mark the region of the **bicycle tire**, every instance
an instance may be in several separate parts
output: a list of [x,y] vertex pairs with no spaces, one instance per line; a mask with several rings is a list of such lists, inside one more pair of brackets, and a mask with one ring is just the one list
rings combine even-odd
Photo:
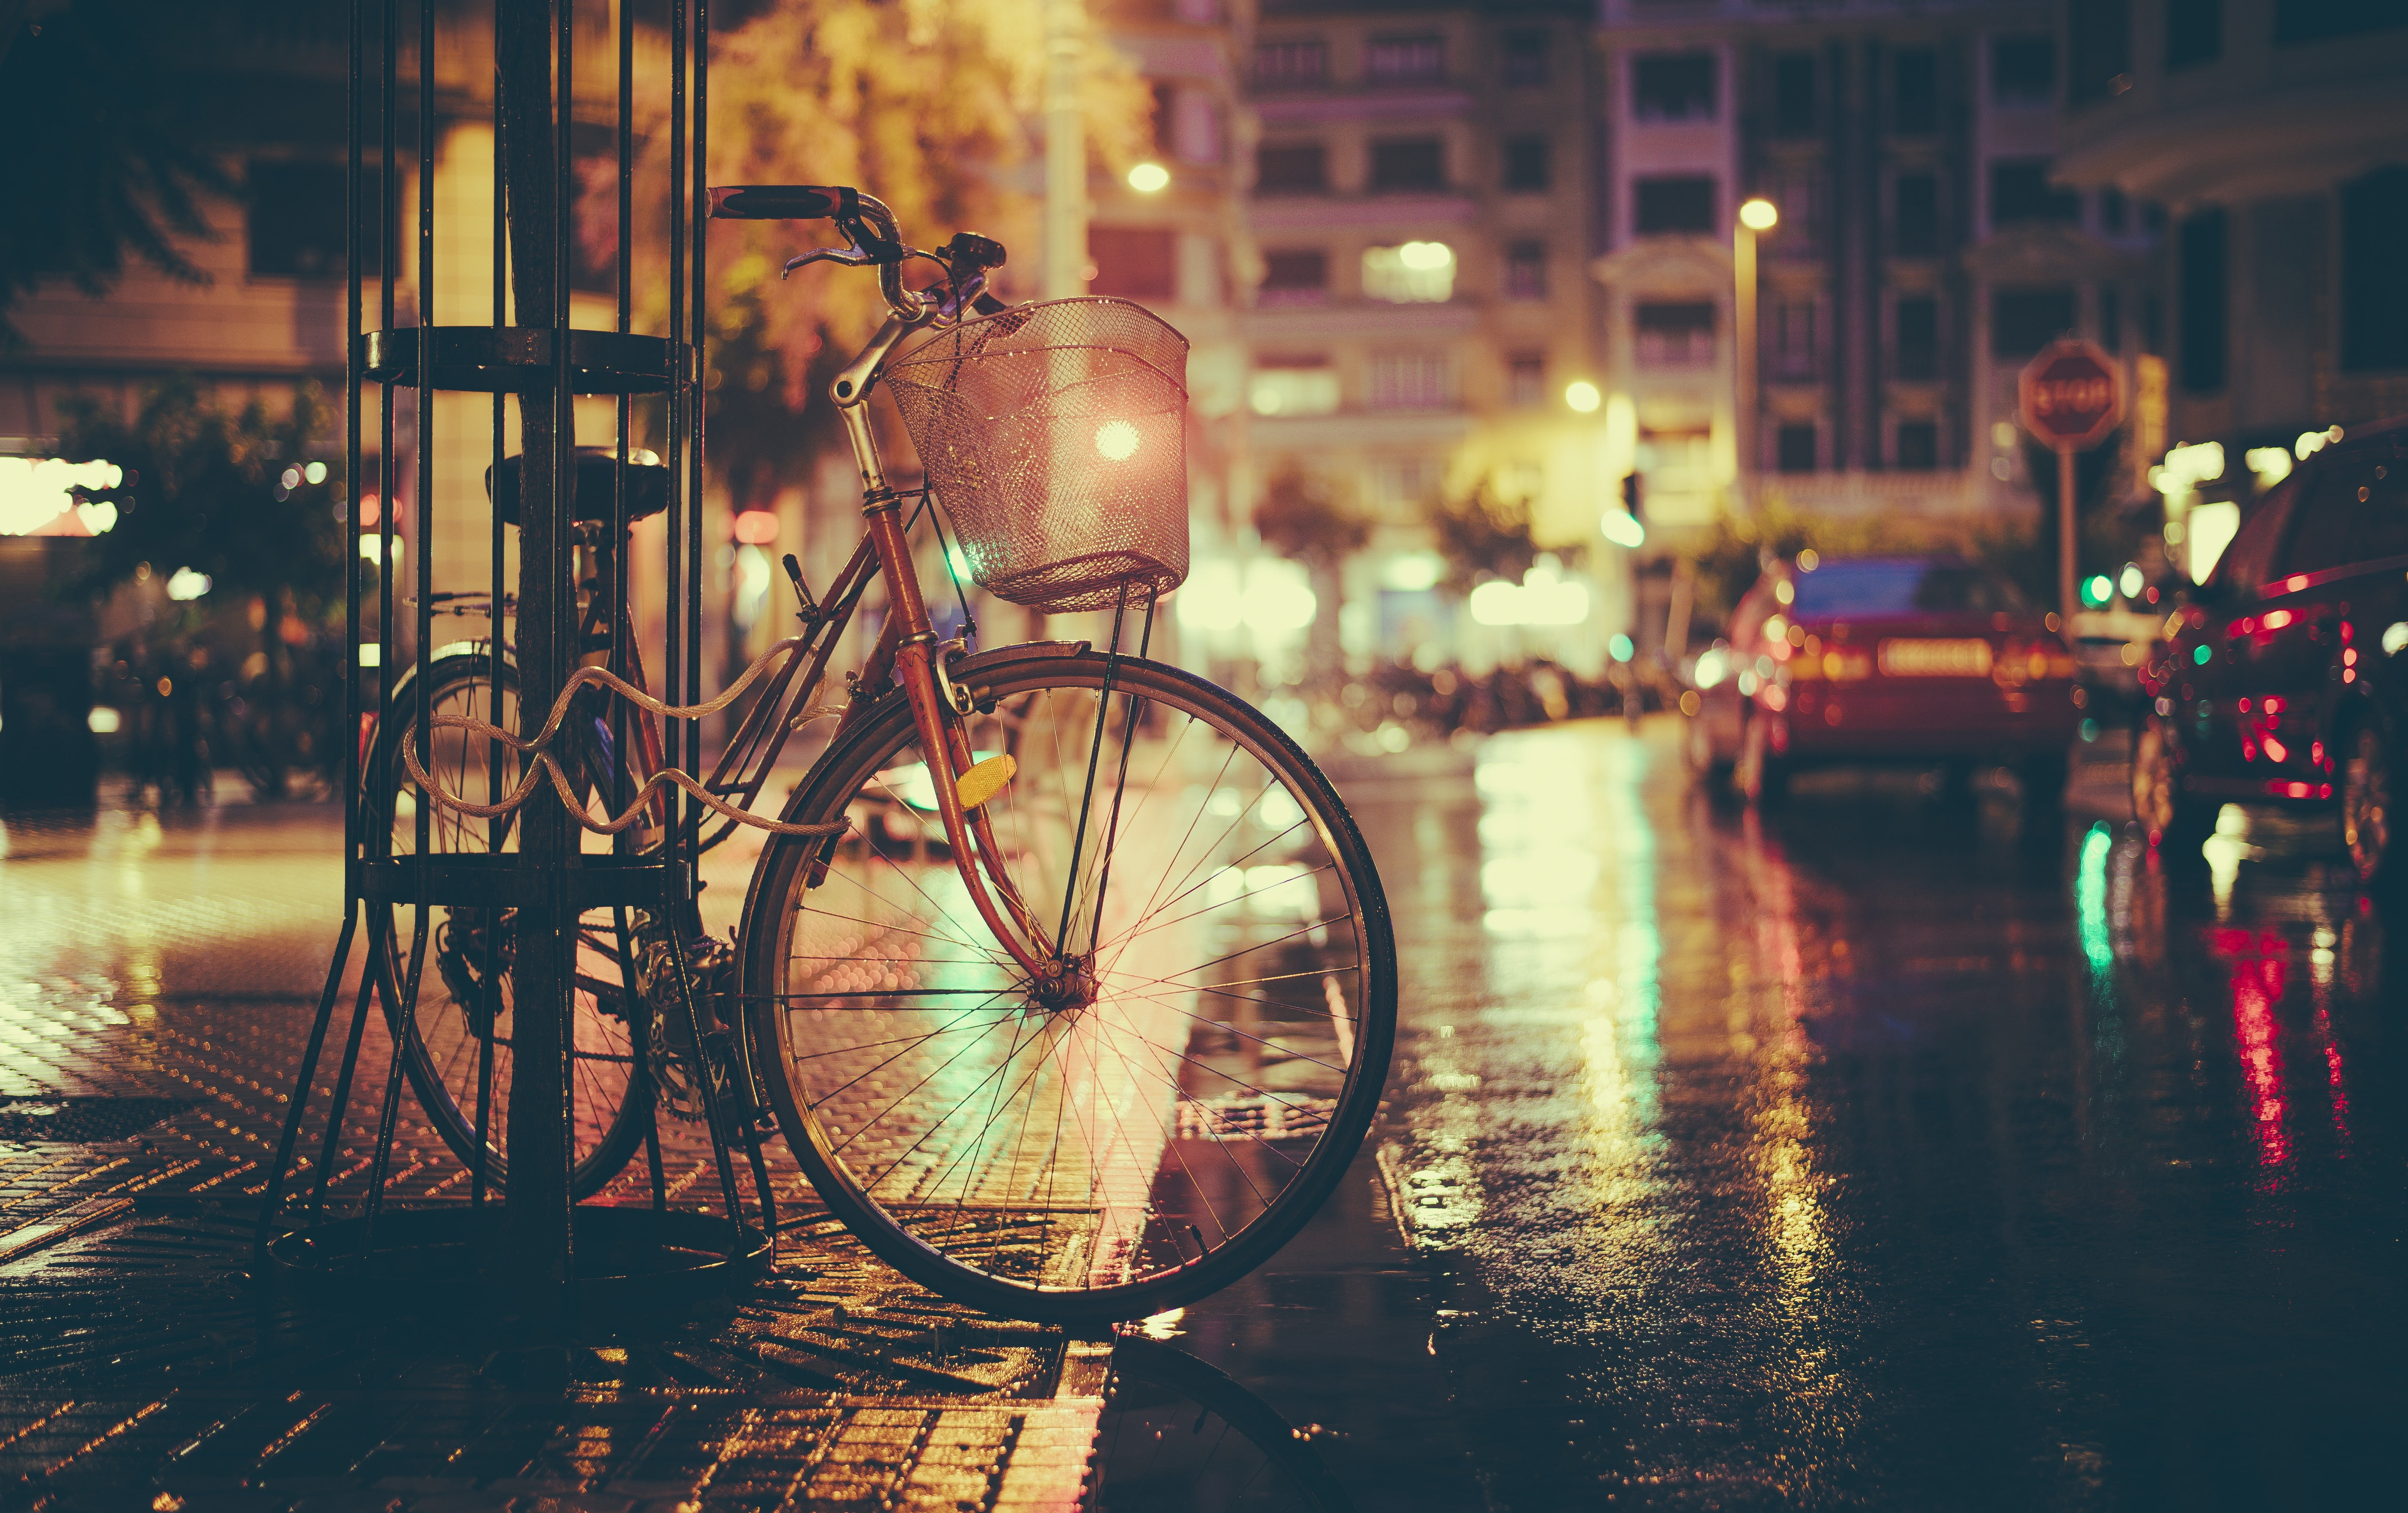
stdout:
[[[578,1153],[570,1178],[574,1197],[591,1196],[619,1174],[640,1147],[652,1111],[652,1080],[645,1059],[647,1013],[641,993],[626,993],[611,919],[594,910],[580,927],[576,1039]],[[488,911],[428,906],[437,933],[421,972],[416,1013],[418,1031],[404,1060],[412,1090],[430,1123],[466,1168],[477,1151],[474,1102],[481,1016],[463,1008],[460,973],[480,971],[478,942],[450,939],[454,930],[486,930]],[[363,781],[387,772],[386,791],[371,798],[369,828],[389,814],[395,857],[414,854],[417,793],[400,758],[400,738],[415,715],[412,680],[396,687],[391,728],[378,728]],[[480,651],[439,657],[428,669],[432,713],[491,717],[492,661]],[[423,764],[447,790],[480,802],[486,799],[485,744],[457,730],[435,731]],[[494,1019],[494,1052],[487,1126],[487,1182],[498,1189],[507,1183],[506,1137],[510,1079],[506,1002]],[[397,1028],[402,987],[415,929],[414,905],[383,905],[380,987],[391,1025]],[[502,827],[504,850],[513,849],[514,827],[438,808],[430,816],[430,837],[441,850],[483,851],[495,827]],[[593,785],[585,776],[602,764],[589,743],[566,728],[555,746],[581,789]],[[504,662],[503,728],[516,728],[517,679],[513,666]],[[504,792],[515,784],[522,771],[505,751]],[[548,785],[529,802],[554,802]],[[496,945],[509,943],[506,926]]]
[[[824,1202],[875,1254],[935,1292],[993,1313],[1062,1324],[1141,1317],[1205,1296],[1254,1270],[1296,1234],[1343,1175],[1376,1111],[1393,1045],[1397,982],[1393,932],[1371,857],[1342,801],[1307,756],[1268,718],[1220,687],[1175,668],[1054,643],[982,654],[953,670],[979,711],[968,718],[973,752],[1017,749],[1020,773],[989,805],[1007,871],[1051,934],[1065,916],[1094,948],[1094,1001],[1042,1010],[970,910],[937,901],[962,889],[934,815],[909,801],[918,742],[903,696],[891,692],[795,791],[786,818],[850,824],[833,842],[779,838],[764,853],[746,902],[743,995],[762,1078],[792,1150]],[[1078,850],[1065,844],[1081,812],[1091,821]]]

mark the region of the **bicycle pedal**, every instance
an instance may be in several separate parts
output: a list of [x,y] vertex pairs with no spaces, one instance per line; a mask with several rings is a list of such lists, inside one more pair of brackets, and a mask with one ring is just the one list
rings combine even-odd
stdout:
[[990,801],[1016,777],[1017,760],[1009,754],[999,754],[978,762],[959,776],[956,785],[957,795],[964,811],[974,810]]

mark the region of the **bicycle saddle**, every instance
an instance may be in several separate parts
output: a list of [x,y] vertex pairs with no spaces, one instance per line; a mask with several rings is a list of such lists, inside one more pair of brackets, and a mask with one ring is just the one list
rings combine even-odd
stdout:
[[[575,450],[572,504],[576,521],[609,522],[612,517],[617,456],[614,449],[580,446]],[[649,453],[636,453],[626,466],[626,519],[631,523],[664,512],[668,502],[668,472],[659,461],[635,461],[634,456],[650,456]],[[485,482],[487,492],[508,524],[520,525],[520,473],[524,458],[514,454],[502,461],[498,490],[492,467],[487,467]]]

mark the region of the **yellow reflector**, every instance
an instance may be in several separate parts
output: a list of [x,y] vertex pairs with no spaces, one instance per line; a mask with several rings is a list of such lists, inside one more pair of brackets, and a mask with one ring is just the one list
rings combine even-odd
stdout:
[[1006,753],[981,760],[959,776],[956,786],[960,803],[965,810],[977,809],[991,800],[1010,784],[1016,774],[1017,766],[1015,758]]

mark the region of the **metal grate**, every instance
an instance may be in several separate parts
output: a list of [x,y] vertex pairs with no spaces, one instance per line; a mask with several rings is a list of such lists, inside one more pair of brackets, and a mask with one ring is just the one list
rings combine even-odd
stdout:
[[937,333],[889,365],[884,379],[912,437],[932,487],[956,524],[974,579],[996,597],[1047,612],[1075,612],[1167,592],[1184,581],[1189,558],[1184,440],[1186,339],[1137,304],[1089,296],[1025,305]]

